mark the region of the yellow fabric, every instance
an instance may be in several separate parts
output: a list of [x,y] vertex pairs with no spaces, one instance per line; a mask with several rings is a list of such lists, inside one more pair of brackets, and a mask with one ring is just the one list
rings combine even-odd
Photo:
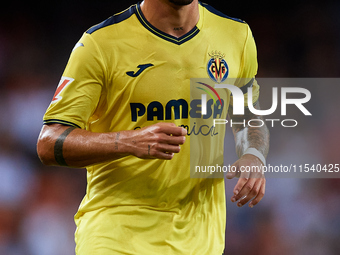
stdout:
[[[131,130],[161,122],[172,122],[179,126],[190,126],[190,117],[183,104],[187,103],[190,112],[190,78],[208,78],[207,63],[211,58],[210,54],[217,51],[223,53],[229,69],[228,77],[255,77],[257,67],[255,44],[248,25],[244,22],[224,17],[204,4],[199,4],[200,19],[195,29],[179,39],[166,35],[147,23],[141,13],[139,5],[135,5],[123,12],[88,30],[82,37],[72,52],[63,77],[72,80],[58,90],[44,117],[44,124],[59,123],[73,125],[94,132],[105,132]],[[109,254],[222,254],[224,247],[225,221],[226,213],[225,206],[224,179],[200,179],[190,178],[190,135],[186,142],[172,160],[144,160],[131,156],[87,167],[87,192],[75,217],[77,228],[75,237],[77,246],[76,251],[78,255]],[[220,130],[219,149],[223,143],[224,129]],[[254,85],[254,102],[258,96],[258,85]],[[176,116],[176,101],[181,105]],[[222,118],[226,117],[225,109]]]

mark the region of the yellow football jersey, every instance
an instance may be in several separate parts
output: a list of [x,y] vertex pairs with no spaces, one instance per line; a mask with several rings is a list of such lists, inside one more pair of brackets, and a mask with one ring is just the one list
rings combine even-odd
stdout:
[[[254,77],[257,71],[256,48],[250,29],[245,22],[228,17],[205,4],[199,3],[199,22],[190,32],[179,38],[164,33],[153,26],[143,16],[139,3],[87,30],[74,48],[52,101],[44,117],[44,124],[58,123],[74,126],[94,132],[115,132],[123,130],[133,130],[160,122],[171,122],[187,128],[189,132],[186,143],[181,146],[181,151],[170,160],[151,159],[147,160],[131,156],[87,167],[87,191],[75,217],[77,228],[75,236],[77,255],[92,254],[196,254],[222,254],[224,247],[225,223],[226,216],[224,182],[223,178],[190,178],[190,139],[194,136],[216,136],[219,150],[215,153],[223,153],[224,127],[219,127],[218,132],[209,127],[192,126],[190,119],[202,117],[199,110],[200,103],[190,99],[190,85],[196,78],[209,79],[211,87],[216,83],[222,83],[227,78]],[[226,118],[230,95],[221,93],[224,107],[219,109],[218,118]],[[259,86],[253,83],[253,102],[257,100],[259,92]],[[218,163],[223,164],[223,157],[218,156]],[[216,108],[210,104],[210,111]]]

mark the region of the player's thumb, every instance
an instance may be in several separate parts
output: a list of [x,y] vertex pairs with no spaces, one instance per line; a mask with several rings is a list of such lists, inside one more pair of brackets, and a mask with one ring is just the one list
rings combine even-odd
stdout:
[[236,161],[234,164],[230,166],[228,173],[226,174],[226,178],[228,179],[232,179],[236,177],[237,177],[238,171],[238,164]]

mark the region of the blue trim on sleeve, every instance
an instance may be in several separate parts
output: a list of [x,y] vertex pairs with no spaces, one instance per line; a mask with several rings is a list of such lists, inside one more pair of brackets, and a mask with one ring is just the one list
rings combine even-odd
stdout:
[[87,34],[91,34],[96,31],[102,28],[115,24],[119,23],[127,19],[132,15],[134,14],[136,9],[136,5],[133,5],[128,9],[118,14],[116,14],[110,17],[104,21],[92,27],[86,31]]
[[254,82],[255,78],[252,78],[248,83],[241,87],[240,88],[244,95],[245,94],[248,92],[248,87],[252,87]]
[[243,23],[247,23],[246,22],[240,19],[236,18],[230,17],[217,10],[211,6],[205,3],[203,3],[199,1],[200,5],[201,5],[209,11],[221,17],[233,20],[237,22]]
[[49,120],[44,120],[43,123],[44,125],[55,124],[60,124],[68,126],[72,126],[78,128],[82,129],[81,128],[80,126],[76,124],[71,122],[58,119],[47,119]]

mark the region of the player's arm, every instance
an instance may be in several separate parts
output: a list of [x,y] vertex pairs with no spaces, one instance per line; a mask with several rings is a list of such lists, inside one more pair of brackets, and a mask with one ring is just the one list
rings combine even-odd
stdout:
[[39,157],[44,164],[49,165],[55,165],[75,167],[83,167],[131,155],[141,158],[156,158],[170,160],[174,155],[180,151],[180,145],[185,142],[186,129],[179,127],[172,123],[160,123],[137,130],[132,130],[116,132],[100,133],[96,133],[73,127],[57,124],[44,125],[39,136],[37,146],[37,150]]
[[[234,189],[234,196],[231,197],[232,203],[238,201],[237,205],[242,206],[252,199],[248,206],[252,207],[258,203],[263,198],[265,191],[265,185],[266,181],[262,171],[248,172],[240,172],[240,166],[261,166],[263,163],[260,158],[251,154],[244,154],[248,148],[254,148],[260,152],[265,157],[267,156],[269,148],[269,131],[266,125],[259,127],[244,126],[243,124],[232,125],[233,134],[235,138],[236,152],[239,158],[233,165],[237,168],[238,171],[234,173],[228,173],[226,178],[240,177]],[[242,122],[248,123],[248,120],[255,119],[261,119],[261,117],[254,114],[249,111],[248,107],[245,107],[245,115],[233,115],[232,109],[229,109],[229,115],[233,123],[244,123]],[[260,109],[258,101],[254,105],[256,109]]]

